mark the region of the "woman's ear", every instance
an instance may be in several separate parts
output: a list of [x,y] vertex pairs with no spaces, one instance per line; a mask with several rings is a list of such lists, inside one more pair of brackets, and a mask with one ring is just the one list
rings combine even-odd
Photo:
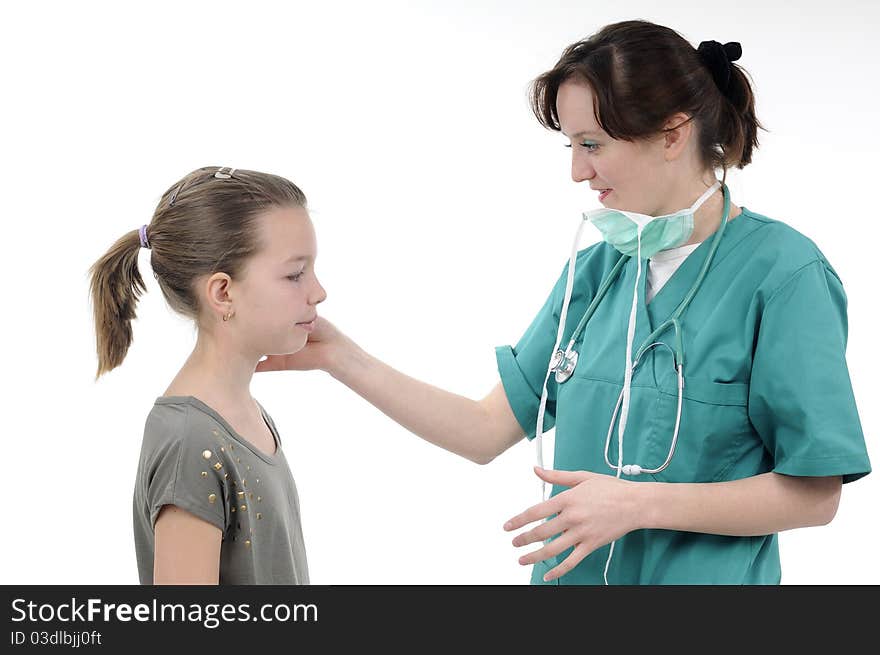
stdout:
[[681,157],[694,132],[694,124],[691,116],[681,112],[671,116],[664,126],[664,157],[666,161],[671,162]]

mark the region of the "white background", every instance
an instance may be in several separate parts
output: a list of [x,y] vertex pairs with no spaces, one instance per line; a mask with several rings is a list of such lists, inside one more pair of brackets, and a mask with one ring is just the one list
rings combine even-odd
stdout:
[[[186,172],[203,165],[226,165],[283,174],[306,191],[319,241],[318,274],[330,295],[320,311],[372,353],[413,376],[472,398],[482,397],[497,381],[493,346],[516,341],[542,304],[565,261],[581,210],[597,206],[595,195],[571,183],[565,139],[540,127],[527,108],[527,82],[554,64],[564,46],[618,20],[644,18],[675,28],[696,46],[701,40],[739,41],[756,90],[758,115],[767,127],[752,165],[729,176],[734,202],[794,226],[817,243],[842,278],[849,298],[848,363],[869,451],[880,462],[876,331],[877,181],[876,39],[880,14],[874,2],[799,3],[796,11],[785,2],[436,2],[281,2],[19,3],[6,10],[0,27],[3,226],[0,241],[3,290],[3,520],[0,529],[0,583],[137,583],[131,519],[131,495],[145,417],[192,349],[195,331],[165,305],[142,250],[141,269],[149,290],[138,307],[133,344],[122,367],[98,381],[87,269],[119,236],[148,222],[162,191]],[[251,389],[278,424],[299,491],[313,584],[426,583],[526,584],[529,577],[501,524],[539,499],[532,444],[524,441],[483,468],[421,441],[322,372],[256,374]],[[783,583],[879,583],[876,554],[878,475],[845,486],[840,510],[831,525],[781,534]],[[598,237],[590,230],[581,247]]]

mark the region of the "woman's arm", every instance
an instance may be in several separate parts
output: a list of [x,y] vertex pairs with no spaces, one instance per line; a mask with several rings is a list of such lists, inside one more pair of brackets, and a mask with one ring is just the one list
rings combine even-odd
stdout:
[[510,407],[502,383],[498,383],[486,397],[478,401],[448,392],[405,375],[365,352],[350,340],[337,353],[327,368],[329,373],[408,430],[434,444],[479,464],[486,464],[523,438],[524,434]]
[[840,498],[842,482],[840,476],[822,477],[796,477],[770,472],[738,480],[710,483],[647,483],[635,485],[642,494],[642,527],[738,536],[750,536],[770,534],[790,529],[828,524],[836,513]]
[[568,489],[514,517],[503,526],[506,531],[514,530],[538,520],[550,519],[514,538],[513,545],[522,546],[559,536],[541,548],[521,557],[520,564],[531,564],[559,554],[571,546],[574,550],[563,562],[546,574],[544,580],[552,580],[568,572],[590,553],[631,531],[643,528],[654,528],[736,536],[766,535],[794,528],[828,524],[834,516],[839,502],[842,481],[840,476],[811,478],[787,476],[771,472],[733,481],[706,483],[637,482],[585,471],[542,470],[536,467],[536,473],[544,480]]
[[161,508],[155,524],[154,533],[154,562],[153,585],[159,585],[218,585],[221,538],[221,531],[214,525],[174,505],[166,504]]
[[486,464],[526,436],[509,406],[504,389],[500,381],[483,400],[473,400],[443,390],[407,376],[368,354],[320,315],[305,347],[296,353],[285,355],[270,355],[256,366],[255,372],[285,370],[325,370],[398,423],[427,441],[479,464]]

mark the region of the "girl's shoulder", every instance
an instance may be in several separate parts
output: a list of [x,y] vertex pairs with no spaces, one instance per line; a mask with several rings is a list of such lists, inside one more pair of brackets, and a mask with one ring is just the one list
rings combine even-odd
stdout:
[[213,416],[202,408],[199,400],[189,396],[163,396],[157,398],[145,421],[143,451],[155,453],[171,450],[176,450],[196,458],[209,450],[213,452],[227,436],[224,426]]

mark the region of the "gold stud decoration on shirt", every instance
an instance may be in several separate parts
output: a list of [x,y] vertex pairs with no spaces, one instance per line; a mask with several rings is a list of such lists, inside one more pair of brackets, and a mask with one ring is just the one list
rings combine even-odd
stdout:
[[243,491],[239,491],[237,494],[240,499],[244,497],[245,496],[245,492]]
[[216,462],[213,466],[214,469],[219,471],[222,467],[222,465],[220,462]]
[[221,446],[220,450],[221,452],[225,452],[225,448]]
[[245,511],[247,510],[247,506],[246,504],[242,504],[240,507],[241,511]]
[[258,496],[257,499],[258,502],[261,502],[262,498],[261,500],[261,496]]
[[242,486],[246,487],[247,486],[247,482],[246,479],[242,479]]
[[202,457],[207,460],[211,458],[212,454],[211,450],[205,449],[202,453]]
[[245,545],[246,547],[250,547],[251,546],[251,542],[249,539],[245,541]]
[[208,499],[209,503],[214,504],[216,500],[216,494],[212,494],[209,494]]
[[236,512],[236,507],[234,506],[231,507],[231,512]]
[[206,471],[202,471],[201,473],[201,477],[204,478],[208,477],[207,476],[207,472]]
[[263,519],[262,518],[262,513],[258,512],[256,515],[257,520]]

